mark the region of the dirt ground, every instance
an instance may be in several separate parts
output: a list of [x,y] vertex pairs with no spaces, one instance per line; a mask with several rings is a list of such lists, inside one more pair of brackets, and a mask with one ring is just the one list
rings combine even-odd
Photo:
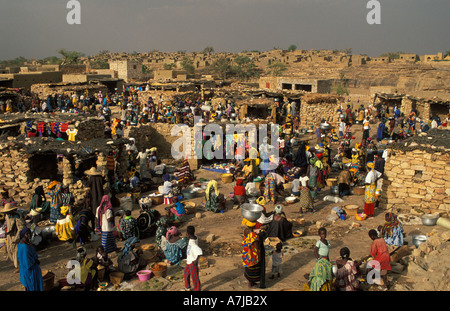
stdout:
[[[281,278],[269,279],[271,268],[271,256],[266,257],[266,289],[253,288],[252,291],[280,291],[301,290],[305,281],[304,274],[310,272],[314,265],[315,260],[311,243],[298,244],[299,241],[317,241],[317,221],[326,222],[328,232],[327,239],[331,242],[330,261],[338,260],[340,248],[346,246],[350,249],[352,258],[357,259],[369,254],[371,242],[367,232],[384,223],[385,210],[377,208],[375,217],[364,221],[358,221],[352,218],[330,222],[331,209],[338,205],[356,204],[360,206],[359,212],[363,211],[364,199],[362,195],[353,195],[345,197],[343,203],[324,201],[323,197],[330,194],[330,187],[325,187],[314,203],[315,213],[303,214],[307,230],[306,236],[288,240],[285,245]],[[186,220],[178,227],[184,235],[189,224],[194,226],[209,267],[199,271],[203,291],[249,291],[240,256],[243,229],[241,211],[228,200],[226,212],[216,214],[201,209],[204,197],[200,196],[191,200],[197,204],[201,219],[192,214],[185,216]],[[57,280],[65,278],[69,271],[66,267],[69,260],[76,257],[75,248],[69,243],[53,240],[50,245],[38,252],[42,269],[51,270],[55,275],[55,288],[58,284]],[[0,252],[0,291],[23,291],[19,273],[14,273],[13,264],[7,258],[3,248]],[[159,290],[176,291],[183,290],[182,267],[173,266],[168,269],[164,284]],[[412,235],[419,234],[428,234],[432,231],[436,233],[446,230],[438,226],[429,227],[419,224],[415,225],[404,225],[404,230],[411,247]],[[220,174],[201,169],[193,172],[197,178],[215,179],[219,181],[219,190],[226,196],[233,191],[233,183],[226,184],[220,183]],[[136,278],[122,282],[119,291],[142,291],[141,282]],[[298,203],[284,205],[282,199],[280,200],[288,219],[294,220],[300,217]],[[87,244],[88,257],[94,256],[96,247],[100,245],[100,241]],[[409,277],[402,280],[399,275],[390,275],[391,280],[409,283],[416,282]],[[155,243],[155,236],[140,240],[142,244]],[[165,204],[151,207],[164,214]],[[138,217],[140,211],[138,206],[132,212],[133,217]],[[206,242],[207,237],[212,234],[216,238],[210,243]],[[273,210],[274,205],[270,202],[266,207],[268,211]],[[117,263],[117,254],[112,253],[113,263]],[[353,222],[359,223],[361,227],[351,228]],[[294,232],[300,228],[294,221]],[[118,241],[118,246],[122,247],[124,242]],[[104,290],[114,290],[111,285]],[[144,192],[141,197],[149,194]]]

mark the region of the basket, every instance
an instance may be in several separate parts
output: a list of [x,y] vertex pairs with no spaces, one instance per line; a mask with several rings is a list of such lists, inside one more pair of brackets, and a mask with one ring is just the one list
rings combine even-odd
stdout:
[[209,264],[207,258],[206,258],[202,256],[199,259],[199,268],[201,269],[205,269],[209,267]]
[[358,214],[358,210],[359,206],[357,205],[347,205],[342,209],[344,209],[347,215],[347,216],[351,216],[356,215]]
[[167,264],[162,262],[157,262],[159,263],[156,263],[151,266],[151,270],[155,277],[165,277],[167,273]]
[[158,256],[156,252],[157,251],[150,250],[152,251],[144,251],[141,257],[145,260],[146,264],[148,264],[156,262],[158,260]]
[[353,190],[353,194],[358,195],[364,195],[365,191],[365,187],[355,187]]
[[225,173],[227,174],[222,174],[221,177],[223,183],[231,183],[232,181],[233,175],[231,174]]
[[141,270],[136,273],[140,281],[143,282],[148,281],[151,277],[152,271],[150,270]]
[[164,202],[164,198],[163,194],[158,193],[160,192],[155,192],[156,196],[150,196],[151,200],[152,200],[152,204],[157,205],[159,205],[163,203]]
[[330,187],[337,186],[337,179],[335,178],[329,178],[326,180],[326,184]]
[[118,285],[122,282],[124,277],[124,273],[116,271],[115,272],[111,272],[109,276],[110,280],[114,285]]
[[196,210],[196,204],[194,202],[186,201],[188,202],[184,202],[186,214],[188,215],[190,214],[194,214]]
[[44,270],[42,271],[43,283],[43,291],[49,291],[53,289],[54,287],[55,274],[52,272],[48,270]]

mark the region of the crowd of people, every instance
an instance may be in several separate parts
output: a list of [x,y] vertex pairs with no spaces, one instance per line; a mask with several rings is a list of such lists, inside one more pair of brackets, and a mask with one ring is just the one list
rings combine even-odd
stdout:
[[[425,125],[414,110],[406,118],[397,107],[362,105],[355,110],[350,104],[336,111],[340,121],[336,130],[324,120],[316,126],[316,139],[301,139],[305,133],[300,128],[300,115],[295,103],[277,102],[277,121],[281,121],[277,142],[262,141],[257,151],[248,147],[248,133],[238,139],[244,139],[245,150],[242,157],[231,161],[231,172],[235,183],[233,197],[235,204],[242,204],[254,200],[264,209],[258,221],[243,220],[242,262],[245,276],[252,288],[259,281],[260,287],[265,288],[265,257],[264,241],[269,237],[277,237],[281,242],[277,244],[272,257],[272,279],[282,274],[283,243],[293,237],[292,224],[287,218],[280,203],[289,195],[298,198],[298,213],[315,213],[315,202],[333,171],[339,171],[337,183],[339,197],[350,195],[354,186],[365,186],[364,213],[373,218],[376,204],[376,193],[381,187],[387,153],[383,140],[400,140],[437,126],[442,122],[437,116]],[[115,194],[139,191],[156,176],[161,177],[166,215],[159,215],[156,224],[156,243],[161,251],[160,256],[169,264],[177,264],[186,258],[185,279],[185,290],[201,290],[197,264],[202,253],[193,226],[188,226],[184,239],[176,225],[186,213],[185,207],[179,198],[185,188],[196,180],[186,160],[172,174],[164,171],[157,149],[138,148],[132,137],[127,145],[127,176],[119,176],[114,151],[108,153],[106,178],[94,167],[84,173],[86,190],[82,206],[77,206],[68,188],[59,181],[52,181],[46,190],[41,186],[36,188],[27,213],[23,215],[5,189],[2,193],[2,229],[6,237],[7,254],[21,276],[21,282],[27,290],[42,290],[42,279],[36,248],[45,246],[46,238],[37,225],[38,219],[46,218],[54,225],[57,238],[62,242],[72,242],[83,271],[82,286],[89,290],[97,286],[98,267],[103,266],[109,273],[115,269],[124,273],[128,278],[147,265],[136,246],[143,237],[137,221],[126,209],[117,224],[112,206],[118,203]],[[193,125],[194,117],[202,117],[205,123],[225,120],[231,122],[252,121],[247,115],[243,121],[238,118],[238,109],[232,101],[213,110],[209,102],[175,99],[171,101],[149,97],[145,104],[138,101],[139,88],[130,87],[120,92],[91,94],[53,95],[44,100],[32,99],[30,112],[95,113],[105,121],[105,138],[121,138],[125,127],[158,122]],[[340,258],[336,260],[337,272],[333,272],[329,256],[330,244],[326,237],[326,230],[321,228],[315,250],[316,262],[312,272],[307,277],[306,290],[331,290],[333,285],[339,290],[359,290],[359,262],[351,260],[349,248],[340,249]],[[369,256],[381,263],[382,277],[390,269],[387,245],[403,245],[402,228],[395,215],[388,213],[385,226],[369,231],[369,236],[373,241]],[[205,208],[214,213],[224,212],[226,199],[216,180],[210,180],[205,191]],[[87,258],[85,245],[97,236],[102,240],[94,258]],[[25,111],[23,102],[15,107],[9,102],[0,104],[1,112]],[[278,148],[280,158],[263,157],[271,148]],[[114,267],[108,255],[114,252],[118,253],[118,266]],[[120,106],[120,116],[112,116],[110,105]],[[370,136],[370,126],[378,123],[376,138]],[[362,140],[356,142],[354,133],[358,131],[361,126]],[[117,247],[117,238],[124,242],[123,248]],[[274,211],[268,210],[271,203]]]

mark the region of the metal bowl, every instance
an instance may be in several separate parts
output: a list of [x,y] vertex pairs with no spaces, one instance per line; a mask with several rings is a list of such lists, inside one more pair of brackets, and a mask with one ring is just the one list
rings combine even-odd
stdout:
[[426,242],[427,238],[427,236],[423,235],[414,235],[413,238],[412,243],[418,248],[420,244],[421,244],[425,242]]
[[262,206],[258,204],[249,203],[245,203],[240,206],[242,216],[249,221],[253,222],[259,219],[261,215],[263,210]]
[[440,216],[429,214],[424,214],[426,215],[422,215],[421,217],[423,225],[428,226],[432,226],[436,225],[437,220],[439,217]]

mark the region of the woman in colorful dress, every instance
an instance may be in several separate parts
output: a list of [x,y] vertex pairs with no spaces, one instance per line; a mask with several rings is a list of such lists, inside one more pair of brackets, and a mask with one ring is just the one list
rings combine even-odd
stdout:
[[381,173],[378,173],[380,172],[374,170],[374,164],[373,162],[369,162],[368,161],[367,166],[370,170],[366,176],[365,181],[365,198],[364,213],[369,217],[374,217],[375,202],[375,198],[376,184],[377,180],[381,177]]
[[268,173],[265,178],[264,183],[265,183],[264,194],[264,198],[266,201],[267,202],[271,201],[275,204],[277,199],[276,192],[276,184],[275,179],[272,173]]
[[248,284],[249,288],[253,287],[256,282],[260,281],[261,264],[260,243],[258,239],[258,235],[255,233],[251,227],[246,227],[244,230],[244,237],[242,243],[242,261],[244,268],[244,277],[248,280]]
[[50,223],[55,224],[60,217],[61,216],[60,212],[60,208],[62,204],[62,199],[61,195],[62,183],[61,183],[57,181],[53,181],[49,184],[48,189],[48,194],[51,198],[50,207]]
[[299,203],[300,213],[304,213],[308,211],[313,211],[313,200],[311,196],[310,188],[308,186],[309,177],[308,177],[305,172],[299,179],[299,183],[300,183],[299,187],[300,197]]
[[397,216],[392,213],[385,213],[385,224],[378,228],[387,245],[394,246],[403,246],[404,242],[403,235],[403,229],[402,224],[398,221]]
[[178,264],[186,255],[186,251],[188,243],[188,238],[181,238],[180,233],[176,227],[172,226],[167,230],[166,237],[166,243],[164,253],[166,260],[168,264]]

